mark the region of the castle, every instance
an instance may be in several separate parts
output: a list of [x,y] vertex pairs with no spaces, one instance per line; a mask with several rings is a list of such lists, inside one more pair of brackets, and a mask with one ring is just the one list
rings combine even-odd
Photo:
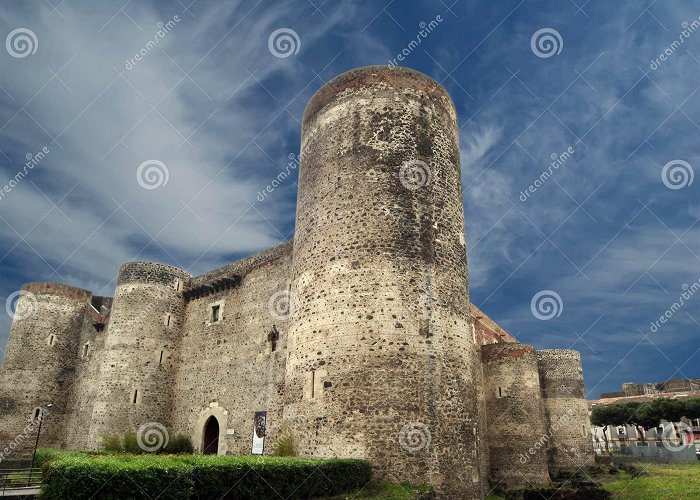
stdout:
[[[284,421],[292,431],[299,455],[363,457],[375,464],[377,475],[394,481],[431,482],[443,498],[480,498],[491,488],[547,482],[552,469],[590,464],[593,459],[580,356],[572,350],[538,350],[518,342],[470,303],[456,109],[445,89],[425,75],[405,68],[367,67],[346,72],[320,88],[304,112],[295,235],[293,240],[196,277],[166,264],[132,261],[120,267],[114,298],[98,297],[83,289],[48,283],[28,283],[22,288],[0,376],[0,441],[6,448],[51,403],[43,422],[40,446],[99,450],[104,436],[156,423],[169,433],[190,435],[197,452],[225,454],[271,453]],[[15,449],[33,448],[34,433]]]

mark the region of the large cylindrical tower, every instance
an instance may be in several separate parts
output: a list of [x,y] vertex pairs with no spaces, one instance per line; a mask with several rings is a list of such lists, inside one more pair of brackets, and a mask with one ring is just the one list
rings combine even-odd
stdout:
[[523,487],[533,484],[543,484],[549,482],[547,455],[547,444],[550,438],[547,430],[540,392],[537,356],[532,346],[516,343],[495,343],[481,346],[481,352],[484,374],[490,466],[490,484],[494,486]]
[[574,350],[558,349],[537,351],[541,389],[547,422],[552,438],[549,443],[549,466],[554,471],[564,468],[587,466],[593,464],[594,460],[590,430],[590,423],[584,385],[580,353]]
[[463,208],[456,113],[448,93],[431,78],[407,68],[366,67],[344,73],[323,86],[312,98],[303,116],[302,148],[291,286],[292,311],[289,326],[285,416],[296,434],[302,455],[366,457],[378,466],[378,474],[395,480],[428,481],[446,494],[467,498],[480,495],[476,388],[481,376],[479,356],[470,324]]
[[69,286],[46,283],[29,283],[22,287],[16,306],[0,378],[3,392],[0,396],[0,441],[6,446],[12,444],[18,449],[3,457],[13,461],[19,458],[27,458],[34,445],[38,425],[37,418],[47,405],[52,405],[42,424],[40,446],[59,447],[62,443],[64,423],[68,420],[67,406],[73,388],[75,369],[78,357],[80,335],[84,316],[92,295],[89,291]]
[[184,312],[183,289],[190,277],[185,271],[164,264],[145,262],[130,262],[120,268],[98,381],[97,396],[93,411],[89,442],[91,448],[99,448],[105,435],[120,434],[127,430],[136,430],[144,423],[158,423],[169,428],[172,414],[172,393],[176,368],[176,357]]

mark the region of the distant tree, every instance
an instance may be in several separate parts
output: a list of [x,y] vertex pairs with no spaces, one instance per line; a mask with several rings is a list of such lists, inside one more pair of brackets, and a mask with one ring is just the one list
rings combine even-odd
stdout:
[[656,402],[660,400],[654,400],[644,404],[640,409],[638,419],[639,423],[648,429],[658,426],[663,418],[665,420],[664,409],[661,405]]
[[700,419],[700,398],[691,398],[684,400],[686,408],[685,409],[685,417],[692,419]]
[[683,400],[663,398],[658,398],[651,404],[658,407],[663,419],[672,422],[677,422],[683,417],[687,406]]
[[638,438],[640,438],[643,443],[645,443],[645,427],[643,423],[644,415],[644,403],[638,402],[631,402],[624,404],[621,413],[623,413],[624,421],[623,423],[626,423],[634,426],[636,430]]
[[642,403],[637,411],[636,424],[648,429],[659,426],[663,420],[671,423],[676,437],[680,439],[680,435],[676,422],[680,422],[683,417],[690,418],[698,418],[690,415],[700,415],[700,398],[680,399],[659,398],[647,403]]

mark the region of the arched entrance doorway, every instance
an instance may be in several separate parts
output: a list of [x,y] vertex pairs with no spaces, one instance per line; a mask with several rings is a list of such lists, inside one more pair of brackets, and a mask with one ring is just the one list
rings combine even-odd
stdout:
[[218,454],[219,434],[219,423],[215,416],[210,416],[207,420],[204,427],[202,446],[202,454]]

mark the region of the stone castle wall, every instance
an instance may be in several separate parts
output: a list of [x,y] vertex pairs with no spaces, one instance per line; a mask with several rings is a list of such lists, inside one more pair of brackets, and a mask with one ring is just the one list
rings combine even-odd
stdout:
[[[547,482],[547,467],[588,464],[592,458],[590,439],[576,433],[588,421],[579,355],[573,351],[537,351],[520,343],[469,302],[457,126],[454,106],[444,89],[427,77],[411,70],[370,67],[348,72],[326,84],[312,99],[304,115],[295,240],[195,277],[176,267],[150,262],[129,262],[120,269],[114,298],[93,296],[86,290],[44,283],[27,284],[17,312],[30,309],[26,319],[15,319],[0,376],[0,443],[9,443],[23,430],[36,406],[55,404],[43,423],[41,445],[98,450],[104,437],[156,423],[166,427],[171,437],[179,432],[190,436],[197,450],[202,452],[205,423],[214,416],[219,425],[218,454],[251,454],[254,412],[267,411],[266,455],[272,452],[282,424],[288,422],[301,455],[365,457],[375,464],[378,476],[394,480],[432,483],[443,497],[478,498],[497,483]],[[547,455],[528,451],[543,432],[553,434]],[[24,455],[33,447],[33,429],[22,448]]]
[[552,437],[548,444],[548,448],[550,467],[554,469],[591,465],[594,461],[591,438],[589,433],[590,423],[587,407],[580,354],[576,351],[561,349],[537,350],[541,389],[547,426],[551,431]]
[[[217,418],[220,427],[219,442],[219,454],[250,454],[254,413],[266,410],[268,423],[265,453],[271,453],[281,423],[285,372],[289,286],[292,244],[288,243],[193,280],[194,286],[227,278],[241,277],[239,286],[191,299],[187,304],[180,350],[180,366],[174,389],[173,431],[192,436],[195,447],[201,451],[204,424],[211,415]],[[219,305],[221,316],[219,322],[212,322],[210,316],[213,305]],[[279,333],[273,347],[270,334],[273,330]]]
[[472,303],[470,307],[477,345],[482,345],[496,343],[517,343],[517,340],[485,314]]
[[325,85],[311,100],[304,114],[291,295],[299,302],[290,319],[285,412],[302,445],[302,453],[321,456],[365,456],[378,466],[378,475],[396,480],[430,481],[444,492],[464,491],[475,496],[481,487],[477,459],[478,425],[476,388],[480,385],[481,369],[470,323],[456,113],[448,94],[434,81],[412,70],[371,67],[345,73]]
[[56,447],[61,445],[66,427],[70,420],[69,401],[77,379],[75,368],[79,342],[85,314],[91,295],[88,291],[68,286],[45,283],[30,283],[22,286],[22,294],[18,301],[0,376],[2,391],[0,398],[0,442],[5,446],[23,436],[12,458],[26,457],[32,450],[37,429],[36,421],[32,422],[37,410],[42,410],[51,404],[50,413],[44,420],[42,430],[43,444]]
[[77,355],[74,359],[75,377],[74,384],[68,404],[68,412],[70,417],[66,426],[62,446],[71,449],[89,449],[90,445],[87,430],[91,428],[93,407],[98,396],[98,386],[96,382],[99,378],[99,372],[105,352],[104,347],[109,316],[97,312],[91,303],[87,305],[77,346]]
[[121,267],[119,274],[97,382],[97,397],[93,409],[88,443],[91,448],[100,447],[104,435],[136,428],[147,422],[157,422],[167,427],[171,425],[173,388],[178,362],[179,345],[185,310],[183,291],[190,277],[186,272],[171,266],[145,262],[130,262]]
[[486,413],[489,417],[487,440],[489,444],[490,468],[490,483],[524,487],[530,484],[543,484],[549,481],[546,447],[537,444],[548,434],[541,397],[537,357],[535,350],[532,346],[517,343],[493,343],[481,346],[481,356],[484,373],[484,389],[486,396]]

